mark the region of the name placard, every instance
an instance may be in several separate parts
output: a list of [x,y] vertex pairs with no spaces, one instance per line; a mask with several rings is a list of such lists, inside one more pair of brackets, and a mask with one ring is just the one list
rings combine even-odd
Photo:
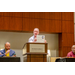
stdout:
[[45,52],[45,45],[43,44],[30,44],[30,52]]

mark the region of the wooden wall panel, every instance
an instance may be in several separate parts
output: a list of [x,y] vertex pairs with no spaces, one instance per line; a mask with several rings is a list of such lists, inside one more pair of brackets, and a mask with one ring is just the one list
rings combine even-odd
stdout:
[[68,48],[67,47],[63,47],[63,55],[62,56],[66,57],[67,56],[67,52]]
[[15,24],[16,28],[14,29],[21,31],[22,31],[22,18],[15,18]]
[[69,47],[65,46],[64,48],[63,46],[63,55],[62,56],[66,57],[69,52],[71,51],[71,47]]
[[29,15],[30,18],[34,18],[34,13],[36,12],[30,12]]
[[0,30],[3,30],[3,17],[0,17]]
[[59,44],[59,47],[62,47],[62,41],[63,43],[62,37],[62,33],[59,33],[58,36],[59,42],[58,40]]
[[67,42],[67,34],[66,33],[62,33],[62,44],[63,46],[67,46],[68,45]]
[[74,34],[67,34],[67,44],[68,46],[72,46],[74,41]]
[[28,18],[29,18],[29,13],[31,12],[23,12],[23,17]]
[[74,25],[73,21],[62,21],[62,32],[70,33],[74,33]]
[[[70,51],[72,46],[74,43],[73,44],[74,40],[74,34],[72,33],[62,33],[62,36],[60,33],[59,36],[60,38],[59,39],[60,43],[59,41],[59,56],[62,57],[66,56],[69,51]],[[60,49],[61,49],[61,50],[60,51]]]
[[29,31],[30,21],[30,19],[28,18],[23,18],[23,31]]
[[62,42],[63,46],[72,46],[73,44],[74,38],[74,34],[69,34],[71,33],[66,34],[68,33],[64,33],[62,34],[62,38],[63,44]]
[[26,24],[29,24],[26,26],[30,26],[28,28],[28,31],[33,31],[35,27],[36,28],[39,28],[39,19],[28,19],[29,21],[30,22]]
[[62,52],[62,47],[59,47],[59,56],[62,57],[63,51]]
[[20,12],[12,12],[14,13],[14,17],[21,17],[22,19],[22,14],[24,13]]
[[10,17],[14,17],[14,13],[12,12],[9,13]]
[[30,22],[29,29],[31,31],[33,31],[35,25],[34,24],[34,19],[30,19],[29,24]]
[[63,57],[61,56],[66,57],[68,53],[69,52],[71,51],[71,47],[63,46],[61,49],[59,46],[59,56],[60,56]]
[[[63,46],[62,50],[60,50],[60,48],[59,48],[59,55],[60,57],[66,57],[67,55],[71,51],[71,46],[70,47],[67,47],[67,46]],[[61,51],[61,52],[60,52]]]
[[[61,17],[62,15],[61,23],[62,21],[61,27],[62,25],[62,34],[60,38],[62,39],[62,43],[61,41],[62,44],[62,47],[61,52],[59,50],[59,56],[67,56],[67,53],[71,51],[71,48],[74,43],[74,13],[72,12],[62,12]],[[59,49],[61,47],[59,44]],[[60,53],[62,52],[62,54]],[[60,40],[60,39],[59,38],[59,40]]]
[[3,12],[3,16],[5,17],[9,17],[9,13],[11,12]]
[[50,15],[50,19],[55,19],[55,12],[50,12],[49,17]]
[[10,12],[9,15],[11,17],[21,17],[22,19],[23,13],[21,12]]
[[9,25],[10,29],[9,30],[22,31],[22,18],[10,17],[10,27]]
[[50,32],[50,21],[52,20],[44,20],[45,28],[45,32]]
[[62,20],[74,20],[74,15],[73,14],[75,13],[71,12],[62,12]]
[[[52,33],[57,32],[61,32],[61,21],[60,20],[54,21],[56,20],[50,20],[49,21],[50,17],[52,18],[54,16],[54,18],[52,19],[61,19],[61,12],[59,15],[58,11],[56,14],[57,16],[53,15],[53,16],[50,16],[50,12],[33,12],[27,13],[26,11],[25,13],[24,13],[23,12],[23,17],[29,18],[30,19],[29,23],[28,27],[29,25],[29,31],[33,31],[34,28],[38,27],[41,33],[42,32],[54,32]],[[24,14],[26,13],[27,15],[27,16]],[[59,16],[58,17],[58,18],[55,17]],[[23,31],[25,31],[24,28]]]
[[[61,32],[61,25],[58,25],[59,24],[61,23],[61,12],[24,12],[22,13],[22,12],[3,12],[3,16],[7,17],[6,16],[11,16],[11,17],[22,17],[22,16],[27,18],[33,18],[34,19],[34,18],[38,18],[39,19],[41,18],[42,19],[42,22],[39,22],[39,24],[44,24],[39,26],[45,26],[44,21],[43,21],[44,19],[47,19],[48,20],[48,19],[54,20],[55,23],[53,23],[53,21],[52,22],[51,24],[52,24],[52,26],[50,25],[50,27],[47,28],[51,28],[52,30],[48,31],[49,30],[44,28],[42,30],[41,27],[39,27],[42,31],[47,31],[47,32]],[[73,26],[71,26],[71,25],[74,25],[72,24],[73,23],[72,21],[70,22],[67,21],[66,22],[64,21],[62,22],[63,25],[62,25],[62,30],[63,30],[63,32],[70,32],[70,31],[73,32],[73,29],[72,30]],[[73,17],[71,17],[74,14],[68,12],[69,17],[68,18],[70,17],[70,18],[73,18]],[[64,18],[65,15],[67,16],[67,13],[64,13],[64,12],[62,14],[63,15],[62,18]],[[59,19],[60,23],[56,19]],[[47,24],[49,25],[48,23],[50,23],[48,22],[48,23],[45,22]],[[70,19],[66,19],[66,20],[70,20]],[[1,15],[2,13],[0,12]],[[65,20],[65,19],[64,19]],[[72,20],[72,19],[71,19]],[[39,20],[40,21],[40,20]],[[35,22],[35,21],[34,21]],[[43,22],[43,23],[42,23]],[[57,24],[57,25],[56,24]],[[71,25],[70,25],[71,24]],[[57,25],[58,25],[58,26]],[[36,26],[35,27],[36,27]],[[47,26],[46,26],[47,27]],[[56,27],[56,28],[55,28]],[[67,27],[68,27],[68,28]],[[52,28],[53,28],[53,29]],[[67,29],[66,29],[67,28]]]
[[[48,21],[47,21],[50,17],[54,19],[62,19],[61,18],[61,12],[59,15],[58,11],[55,15],[55,12],[53,16],[50,16],[50,12],[32,12],[28,13],[28,16],[25,16],[30,18],[30,24],[29,28],[30,26],[29,31],[33,31],[34,28],[37,27],[40,29],[40,32],[61,32],[61,21],[57,20],[59,21],[52,20],[54,21],[50,20],[50,22]],[[49,25],[50,23],[51,22],[51,25]],[[25,15],[25,13],[22,14]],[[59,16],[58,17],[58,18],[55,17]],[[31,19],[32,17],[32,21]],[[56,15],[58,16],[55,16]],[[54,15],[54,18],[53,17]],[[36,18],[36,19],[35,20],[35,18]],[[33,21],[33,19],[34,19],[34,20]],[[39,20],[38,21],[38,19],[39,19]],[[47,20],[46,21],[46,19],[47,19]],[[34,22],[34,23],[33,24],[33,22]],[[39,24],[39,25],[38,26],[38,24]],[[58,26],[57,27],[57,25],[58,25]],[[46,27],[46,28],[45,29],[45,27]],[[47,28],[48,28],[48,29],[47,30]],[[51,29],[51,30],[50,31],[50,29]]]
[[55,20],[55,27],[56,31],[54,31],[60,33],[61,31],[61,21],[57,20]]
[[39,19],[30,19],[29,24],[30,22],[29,26],[29,30],[32,31],[35,29],[33,28],[39,28],[40,24],[40,23]]
[[15,27],[15,22],[14,24],[15,20],[14,17],[10,17],[10,27],[9,25],[10,29],[8,30],[15,30],[13,29],[17,27]]
[[71,24],[71,30],[70,30],[74,35],[74,19]]
[[69,51],[70,53],[72,45],[71,47],[68,47],[67,51],[68,49],[67,53],[67,55]]
[[9,30],[10,29],[9,26],[9,17],[3,17],[3,24],[2,29],[5,30]]
[[44,16],[45,12],[40,12],[39,14],[39,18],[41,19],[45,19],[44,18],[45,14]]
[[62,20],[61,19],[61,12],[55,12],[55,16],[54,19]]
[[23,12],[23,17],[29,18],[33,18],[46,19],[61,19],[61,12]]
[[62,33],[59,33],[58,37],[59,41],[59,45],[58,43],[59,47],[59,56],[61,57],[63,54],[63,50],[62,52],[63,48],[62,44],[63,46],[62,41],[63,43],[62,37]]
[[0,17],[3,17],[3,12],[0,12]]
[[34,28],[32,29],[36,28],[40,28],[39,27],[40,22],[39,19],[34,19]]
[[61,12],[50,12],[49,14],[49,18],[52,19],[56,19],[61,20]]
[[45,20],[46,19],[50,19],[50,12],[45,12],[44,15]]
[[53,32],[58,33],[56,32],[60,33],[61,31],[61,21],[57,20],[51,20],[50,23],[49,28],[50,28],[49,32],[52,32],[55,33]]
[[[10,25],[11,28],[8,30],[16,30],[16,29],[21,31],[21,28],[24,27],[22,31],[33,31],[34,28],[37,27],[40,29],[40,32],[54,32],[52,33],[57,32],[61,32],[61,21],[60,20],[56,21],[55,19],[61,19],[61,13],[57,12],[56,13],[54,12],[3,12],[3,16],[5,17],[13,17],[11,18],[10,18],[10,22],[12,23],[9,24],[13,26],[11,27]],[[19,19],[15,20],[20,24],[19,25],[15,24],[17,25],[16,27],[18,28],[14,28],[15,25],[12,25],[16,23],[16,22],[14,21],[14,16],[16,18],[22,18],[22,23],[19,23],[18,21],[17,20],[19,20],[20,21]],[[27,21],[28,18],[29,21]],[[15,23],[13,23],[11,22],[15,22]],[[27,23],[28,22],[30,23]],[[21,26],[22,25],[24,26]]]
[[39,28],[40,32],[45,32],[45,21],[42,19],[40,19],[39,24]]
[[40,18],[40,14],[39,16],[40,12],[35,12],[34,14],[34,18]]
[[56,21],[52,20],[50,22],[49,28],[50,28],[49,32],[55,32],[56,31],[56,27],[55,22]]

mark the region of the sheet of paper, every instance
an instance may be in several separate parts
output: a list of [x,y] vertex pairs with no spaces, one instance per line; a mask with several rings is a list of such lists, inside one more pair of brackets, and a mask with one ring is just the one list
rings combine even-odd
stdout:
[[37,35],[37,42],[44,43],[45,39],[45,35]]

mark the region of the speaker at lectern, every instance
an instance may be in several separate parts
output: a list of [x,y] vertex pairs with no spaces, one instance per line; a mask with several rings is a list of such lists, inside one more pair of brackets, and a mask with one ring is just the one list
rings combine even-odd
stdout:
[[27,61],[28,62],[47,62],[47,43],[33,43],[27,42],[23,48],[23,56],[25,57],[26,55]]

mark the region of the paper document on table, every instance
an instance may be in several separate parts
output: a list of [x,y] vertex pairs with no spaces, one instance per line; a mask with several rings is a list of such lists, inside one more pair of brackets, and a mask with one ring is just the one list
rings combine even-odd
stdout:
[[37,35],[37,42],[39,42],[44,43],[45,39],[45,35]]

